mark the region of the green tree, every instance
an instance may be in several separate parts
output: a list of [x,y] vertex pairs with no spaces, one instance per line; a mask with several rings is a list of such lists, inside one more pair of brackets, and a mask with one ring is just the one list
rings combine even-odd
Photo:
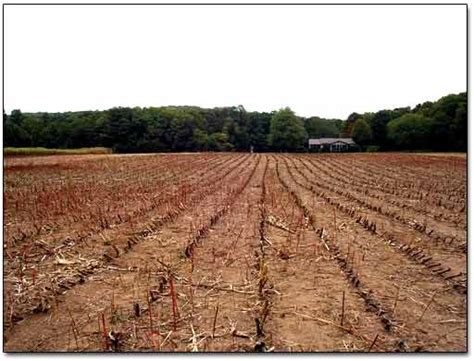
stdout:
[[288,108],[281,109],[273,115],[270,126],[269,143],[274,151],[300,151],[304,149],[307,136],[302,120],[298,118],[292,110]]
[[249,145],[254,147],[255,152],[264,152],[269,150],[268,137],[272,115],[271,113],[259,112],[249,112],[248,115],[248,127]]
[[463,148],[462,144],[467,143],[467,135],[465,131],[467,128],[467,114],[464,109],[467,107],[467,100],[466,93],[462,93],[458,95],[451,94],[440,99],[435,103],[429,116],[434,121],[431,137],[432,147],[436,150],[447,151],[445,150],[453,149],[453,145],[457,145]]
[[304,125],[309,138],[319,138],[338,137],[340,133],[338,126],[338,120],[330,119],[324,119],[317,117],[312,117],[305,120]]
[[370,124],[369,122],[371,128],[373,141],[371,142],[375,145],[380,146],[381,149],[386,148],[387,144],[387,125],[392,118],[390,111],[386,110],[381,110],[383,111],[376,112],[372,118]]
[[24,117],[20,110],[14,110],[9,117],[4,111],[3,117],[4,125],[4,146],[23,147],[31,145],[31,139],[29,135],[24,128],[23,121]]
[[356,120],[357,120],[362,117],[362,115],[358,113],[354,112],[355,113],[351,113],[345,122],[343,128],[343,136],[348,137],[350,137],[352,133],[352,129]]
[[205,151],[209,150],[209,138],[208,134],[204,131],[200,129],[195,129],[193,135],[194,141],[195,147],[196,145],[196,150],[201,151]]
[[366,120],[370,127],[372,132],[372,139],[371,144],[379,146],[382,149],[386,149],[390,147],[389,143],[387,139],[387,124],[392,120],[400,117],[405,114],[410,112],[410,107],[404,108],[399,108],[392,110],[382,110],[375,113],[365,113],[362,119]]
[[406,114],[389,122],[387,126],[389,139],[397,148],[407,150],[416,150],[427,149],[430,143],[429,141],[433,126],[433,121],[430,119],[424,116],[416,114]]
[[227,134],[222,132],[216,132],[218,133],[214,133],[209,136],[209,149],[213,151],[229,151],[233,149],[233,145],[229,142],[229,139]]
[[467,150],[467,138],[468,134],[467,123],[467,97],[466,101],[460,103],[455,115],[454,119],[450,128],[450,140],[451,144],[455,146],[455,150],[466,152]]
[[10,116],[9,119],[15,124],[19,126],[21,126],[23,122],[24,118],[24,116],[20,109],[16,109],[12,111]]
[[[141,116],[137,109],[118,107],[120,108],[113,108],[108,111],[108,116],[106,128],[107,141],[109,146],[112,146],[115,151],[122,152],[137,152],[141,150],[136,146],[143,140],[147,127],[145,120]],[[84,128],[74,136],[80,139],[86,135],[88,131]]]
[[370,127],[367,123],[363,118],[359,118],[359,119],[355,121],[353,126],[351,136],[357,144],[364,146],[368,145],[372,139],[372,132]]
[[[304,149],[306,133],[313,137],[334,137],[342,133],[347,137],[354,135],[362,144],[367,142],[364,138],[368,133],[366,127],[354,126],[361,118],[370,126],[372,133],[371,145],[377,145],[384,149],[408,149],[424,147],[437,151],[467,151],[467,93],[451,94],[434,101],[419,104],[412,110],[408,107],[363,114],[352,113],[346,121],[313,117],[301,120],[288,109],[269,113],[247,112],[243,106],[223,107],[208,109],[190,106],[176,106],[141,108],[114,108],[104,111],[89,111],[54,113],[23,113],[19,110],[13,110],[9,115],[4,112],[4,145],[21,147],[38,146],[61,148],[100,146],[113,147],[116,152],[200,151],[204,150],[223,151],[229,150],[248,151],[251,145],[257,151],[281,150],[292,151]],[[397,132],[392,131],[392,139],[388,137],[388,123],[409,114],[422,116],[428,118],[427,129],[418,129],[415,134],[424,133],[423,144],[411,141],[407,142],[402,139],[415,135],[405,130],[405,123],[398,124]],[[419,123],[406,125],[412,131]],[[396,133],[404,134],[400,139]]]
[[175,151],[190,151],[194,149],[195,145],[193,135],[197,125],[194,118],[193,119],[193,115],[188,112],[182,111],[177,111],[172,123],[171,128],[174,135],[173,143],[172,148]]

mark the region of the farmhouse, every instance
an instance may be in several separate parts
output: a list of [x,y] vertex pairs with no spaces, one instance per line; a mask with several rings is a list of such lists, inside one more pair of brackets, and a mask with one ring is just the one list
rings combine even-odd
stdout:
[[320,138],[318,139],[309,139],[308,143],[310,150],[320,151],[321,152],[325,151],[334,152],[342,152],[358,150],[358,145],[354,142],[352,138]]

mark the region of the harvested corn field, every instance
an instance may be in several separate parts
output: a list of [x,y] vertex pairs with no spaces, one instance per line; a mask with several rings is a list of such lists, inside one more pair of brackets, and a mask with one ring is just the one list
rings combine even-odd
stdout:
[[466,158],[455,155],[438,156],[405,154],[265,154],[203,153],[199,154],[103,155],[76,155],[6,158],[4,188],[4,348],[5,352],[26,351],[263,351],[416,352],[439,351],[467,351],[466,288],[467,227],[466,212]]

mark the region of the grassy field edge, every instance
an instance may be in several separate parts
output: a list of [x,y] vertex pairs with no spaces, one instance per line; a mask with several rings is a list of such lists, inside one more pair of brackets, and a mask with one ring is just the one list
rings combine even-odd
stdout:
[[110,148],[100,147],[83,148],[69,149],[58,149],[38,147],[19,148],[13,147],[5,147],[4,150],[4,155],[15,155],[19,156],[24,155],[59,155],[63,154],[67,155],[78,154],[109,154],[113,153]]

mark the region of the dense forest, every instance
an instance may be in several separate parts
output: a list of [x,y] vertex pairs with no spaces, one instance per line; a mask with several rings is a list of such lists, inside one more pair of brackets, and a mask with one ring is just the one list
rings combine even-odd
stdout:
[[3,113],[5,147],[38,147],[57,148],[110,147],[116,152],[169,152],[192,151],[249,151],[252,146],[255,152],[278,151],[306,151],[308,138],[335,137],[351,137],[360,145],[362,150],[375,151],[404,150],[467,151],[467,93],[447,95],[434,102],[426,102],[413,108],[407,107],[362,114],[352,113],[346,120],[315,117],[299,117],[289,108],[271,112],[249,112],[242,106],[207,109],[190,106],[175,106],[140,108],[128,108],[120,107],[102,111],[93,111],[50,113],[23,113],[19,110],[13,110],[10,115]]

